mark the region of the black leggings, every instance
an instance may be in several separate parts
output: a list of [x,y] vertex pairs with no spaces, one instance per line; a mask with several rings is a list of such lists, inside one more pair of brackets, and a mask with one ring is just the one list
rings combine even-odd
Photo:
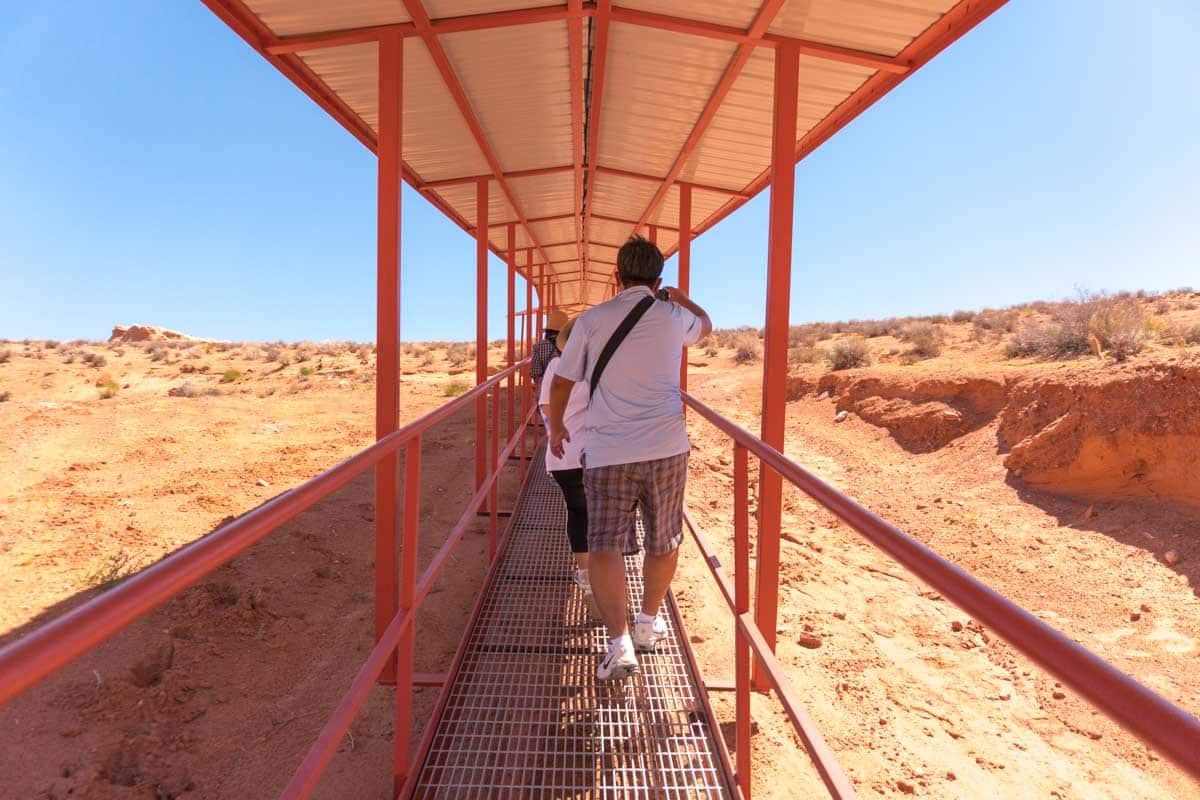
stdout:
[[583,468],[578,469],[551,471],[552,475],[561,488],[567,508],[567,531],[572,553],[588,553],[587,533],[588,525],[586,496],[583,483]]

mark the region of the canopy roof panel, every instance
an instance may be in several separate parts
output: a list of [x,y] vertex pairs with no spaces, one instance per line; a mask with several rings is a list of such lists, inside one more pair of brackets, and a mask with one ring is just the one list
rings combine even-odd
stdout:
[[612,0],[553,2],[545,0],[203,0],[212,10],[372,150],[377,138],[379,37],[404,36],[402,142],[405,179],[467,232],[475,232],[479,185],[488,188],[488,243],[501,256],[517,248],[516,268],[556,280],[560,303],[587,305],[602,300],[610,290],[616,250],[627,237],[654,224],[658,245],[670,256],[680,241],[680,183],[692,185],[691,231],[704,232],[766,186],[770,169],[775,50],[786,45],[800,52],[796,158],[805,156],[998,7],[1004,0]]

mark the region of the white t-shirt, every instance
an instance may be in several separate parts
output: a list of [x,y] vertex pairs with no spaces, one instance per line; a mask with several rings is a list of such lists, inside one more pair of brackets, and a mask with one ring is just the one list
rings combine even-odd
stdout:
[[[584,425],[586,468],[656,460],[688,452],[690,448],[684,417],[679,382],[682,348],[698,341],[703,326],[699,317],[675,303],[655,301],[613,354],[590,401]],[[650,294],[650,288],[639,286],[622,291],[612,299],[583,313],[576,320],[565,349],[557,364],[556,373],[587,389],[594,364],[614,331],[637,303]]]
[[[564,444],[564,454],[561,459],[556,457],[546,447],[546,467],[548,472],[581,468],[581,455],[583,448],[584,433],[583,425],[588,405],[588,388],[586,384],[576,383],[569,397],[564,416],[564,425],[572,439]],[[560,357],[555,357],[547,365],[540,391],[539,406],[550,405],[550,390],[560,361]],[[548,421],[546,421],[547,433],[549,433]]]

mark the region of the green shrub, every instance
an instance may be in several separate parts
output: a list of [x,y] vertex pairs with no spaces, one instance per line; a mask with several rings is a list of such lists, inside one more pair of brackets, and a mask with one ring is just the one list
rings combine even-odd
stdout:
[[222,375],[220,379],[220,383],[231,383],[241,379],[243,376],[241,372],[233,369],[227,369]]
[[468,384],[458,381],[451,381],[443,386],[443,396],[448,397],[458,397],[466,392],[471,388]]

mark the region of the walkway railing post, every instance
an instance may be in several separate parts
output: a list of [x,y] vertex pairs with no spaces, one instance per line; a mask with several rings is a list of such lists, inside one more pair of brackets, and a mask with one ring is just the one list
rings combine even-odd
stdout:
[[[511,367],[515,362],[515,306],[516,236],[515,223],[509,223],[507,227],[507,330],[506,367]],[[511,439],[514,431],[516,411],[515,377],[510,375],[508,379],[507,418],[507,438]]]
[[[783,452],[785,433],[787,360],[794,194],[794,175],[798,90],[799,52],[795,43],[785,43],[775,49],[774,91],[766,319],[764,335],[764,369],[761,438],[769,445]],[[782,504],[782,478],[770,470],[760,468],[759,531],[755,620],[773,653],[776,645],[779,562]],[[756,667],[756,686],[764,691],[767,687],[766,675]]]
[[492,394],[492,416],[490,449],[491,479],[488,501],[489,521],[489,561],[494,560],[498,549],[498,507],[499,477],[501,466],[499,460],[499,440],[501,405],[500,399],[501,391],[501,384],[497,383]]
[[[690,293],[690,265],[692,230],[691,221],[692,199],[692,184],[682,183],[679,187],[680,196],[679,200],[678,265],[678,286],[685,294]],[[688,351],[685,345],[681,358],[680,379],[680,386],[683,391],[687,391],[688,363]]]
[[[399,34],[389,33],[381,36],[379,45],[378,80],[379,113],[377,183],[377,302],[376,383],[376,412],[375,429],[377,441],[397,430],[399,422],[400,337],[400,270],[402,151],[402,87],[403,39]],[[375,636],[377,643],[397,611],[396,548],[398,474],[397,455],[382,460],[375,468]],[[390,683],[395,680],[396,663],[394,656],[380,674],[380,682]]]
[[[751,670],[749,645],[735,621],[734,629],[735,647],[735,718],[736,752],[736,779],[742,793],[742,800],[751,800],[751,743],[750,692]],[[748,452],[747,448],[734,444],[734,534],[735,556],[734,570],[735,596],[735,617],[748,613],[750,604],[749,564]]]
[[[421,482],[421,453],[422,437],[418,433],[405,447],[404,501],[399,594],[399,609],[403,612],[414,613],[419,547],[419,525]],[[415,631],[415,625],[409,625],[400,638],[397,648],[396,708],[394,746],[394,793],[398,793],[407,778],[409,767],[409,743],[411,730]]]
[[[477,314],[476,319],[476,374],[477,386],[487,381],[487,295],[488,242],[489,178],[480,178],[477,182],[476,255]],[[481,488],[486,477],[487,400],[486,395],[480,395],[476,402],[476,421],[475,486],[476,492]]]

